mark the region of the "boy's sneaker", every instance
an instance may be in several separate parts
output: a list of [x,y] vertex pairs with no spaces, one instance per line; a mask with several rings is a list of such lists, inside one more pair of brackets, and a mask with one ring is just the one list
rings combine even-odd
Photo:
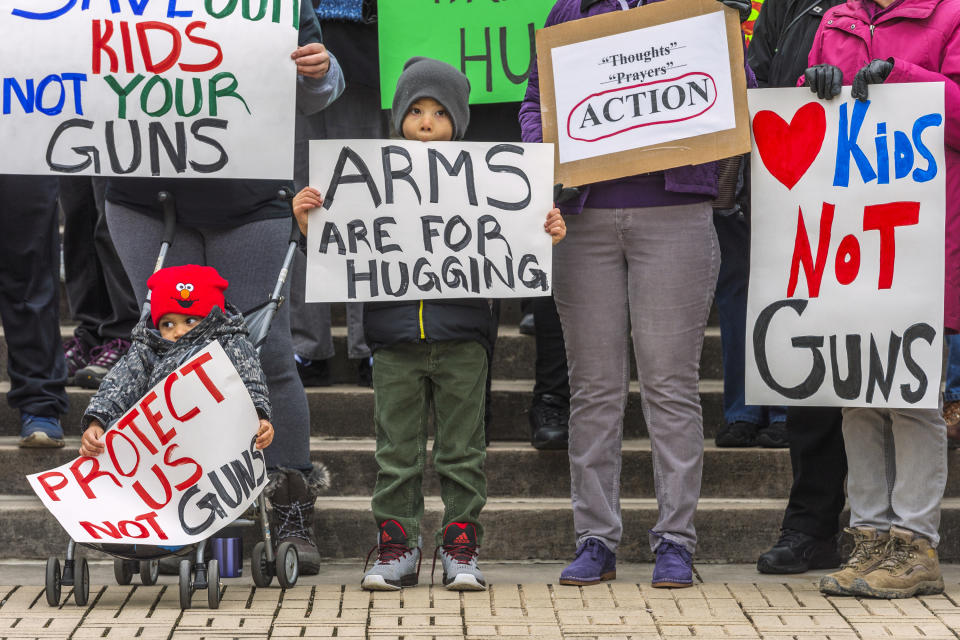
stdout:
[[376,562],[365,574],[360,584],[363,589],[374,591],[396,591],[404,587],[415,586],[418,582],[421,554],[420,547],[411,548],[407,546],[407,535],[402,526],[395,519],[381,522],[377,546],[368,553],[367,561],[375,548],[377,552]]
[[872,570],[855,579],[852,590],[857,595],[881,598],[908,598],[917,595],[933,595],[943,593],[944,583],[939,565],[937,552],[924,537],[902,528],[891,526],[889,540],[883,560]]
[[819,539],[797,530],[785,528],[781,532],[779,540],[767,551],[758,558],[757,567],[758,572],[766,574],[788,574],[803,573],[813,569],[837,568],[840,564],[840,559],[835,538]]
[[660,542],[655,551],[656,558],[652,578],[652,587],[657,588],[682,588],[691,587],[693,583],[692,576],[692,554],[683,546],[660,536]]
[[612,580],[616,579],[616,556],[598,538],[589,537],[577,547],[574,561],[561,572],[559,582],[563,585],[583,586],[596,584],[602,581]]
[[443,542],[441,546],[437,548],[434,558],[434,567],[438,552],[443,570],[443,584],[448,590],[465,591],[482,591],[486,589],[485,579],[477,564],[478,551],[476,528],[473,523],[458,523],[454,522],[448,524],[444,529],[442,538]]
[[851,535],[854,541],[854,547],[848,560],[839,571],[821,577],[819,584],[819,590],[823,593],[829,595],[856,595],[854,588],[854,582],[878,566],[885,559],[885,551],[889,538],[889,533],[879,532],[873,527],[864,527],[846,528],[845,532]]
[[98,389],[104,378],[117,361],[129,350],[132,342],[118,338],[109,341],[98,347],[94,347],[90,353],[90,360],[88,365],[75,372],[75,384],[87,389]]
[[67,385],[73,385],[77,371],[87,366],[90,362],[90,352],[91,350],[83,340],[75,336],[63,342],[64,355],[67,368]]
[[19,446],[23,448],[59,448],[64,446],[64,434],[58,418],[38,416],[27,413],[21,413],[21,430]]

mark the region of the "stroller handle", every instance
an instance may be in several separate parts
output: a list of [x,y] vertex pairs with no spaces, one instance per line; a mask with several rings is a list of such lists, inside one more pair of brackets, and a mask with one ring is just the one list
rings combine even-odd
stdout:
[[279,189],[278,194],[278,198],[282,201],[289,203],[292,221],[289,243],[298,243],[301,234],[296,219],[293,215],[293,206],[292,202],[294,195],[293,191],[289,188],[285,186]]
[[157,195],[157,201],[161,204],[163,209],[164,231],[162,241],[168,245],[172,244],[175,231],[176,221],[176,211],[174,198],[173,194],[167,191],[160,191]]

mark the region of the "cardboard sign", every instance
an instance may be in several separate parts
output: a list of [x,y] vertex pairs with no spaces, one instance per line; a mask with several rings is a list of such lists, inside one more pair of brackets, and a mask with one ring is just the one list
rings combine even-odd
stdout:
[[737,14],[713,0],[670,0],[557,25],[537,33],[543,141],[556,143],[556,180],[566,185],[580,185],[680,166],[703,163],[740,154],[750,150],[742,39]]
[[518,0],[499,2],[462,0],[438,2],[434,0],[381,0],[378,7],[378,19],[382,108],[387,109],[391,107],[397,81],[406,62],[413,56],[426,56],[447,62],[467,75],[471,84],[470,104],[517,102],[523,99],[528,78],[536,59],[535,32],[542,27],[555,0]]
[[267,483],[266,463],[262,452],[253,447],[259,423],[255,408],[240,377],[220,344],[214,341],[155,387],[106,431],[103,441],[106,451],[97,457],[82,457],[49,471],[27,476],[32,488],[74,541],[86,543],[132,543],[165,546],[179,546],[206,539],[236,519],[251,505]]
[[478,297],[485,298],[548,296],[551,290],[552,240],[542,227],[552,204],[551,145],[538,144],[446,142],[429,143],[394,140],[341,140],[337,141],[310,141],[311,184],[323,193],[324,205],[310,213],[307,243],[306,302],[383,301]]
[[942,355],[945,231],[944,97],[943,83],[870,85],[868,103],[851,99],[849,86],[834,100],[820,101],[806,88],[751,90],[749,97],[753,128],[751,262],[747,320],[746,399],[749,404],[936,408],[939,400]]
[[255,2],[183,0],[83,0],[0,0],[0,73],[2,108],[0,115],[0,173],[30,174],[290,179],[293,172],[296,66],[289,56],[297,47],[300,0],[275,0]]

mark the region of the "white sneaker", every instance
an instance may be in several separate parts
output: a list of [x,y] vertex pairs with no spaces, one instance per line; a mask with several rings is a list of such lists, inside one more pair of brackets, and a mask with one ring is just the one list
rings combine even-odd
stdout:
[[486,590],[486,582],[477,562],[478,550],[476,528],[472,523],[450,523],[444,529],[442,546],[437,548],[435,555],[439,554],[443,570],[443,584],[448,590],[465,591],[481,591]]

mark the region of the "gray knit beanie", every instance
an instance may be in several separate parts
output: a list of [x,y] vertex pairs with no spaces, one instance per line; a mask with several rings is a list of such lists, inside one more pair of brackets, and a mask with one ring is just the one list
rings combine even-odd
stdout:
[[417,100],[423,98],[431,98],[443,105],[452,120],[454,141],[464,138],[469,123],[470,113],[469,106],[470,82],[464,74],[448,63],[425,57],[414,57],[406,62],[402,73],[398,80],[392,106],[392,118],[396,130],[402,137],[402,122],[410,106]]

